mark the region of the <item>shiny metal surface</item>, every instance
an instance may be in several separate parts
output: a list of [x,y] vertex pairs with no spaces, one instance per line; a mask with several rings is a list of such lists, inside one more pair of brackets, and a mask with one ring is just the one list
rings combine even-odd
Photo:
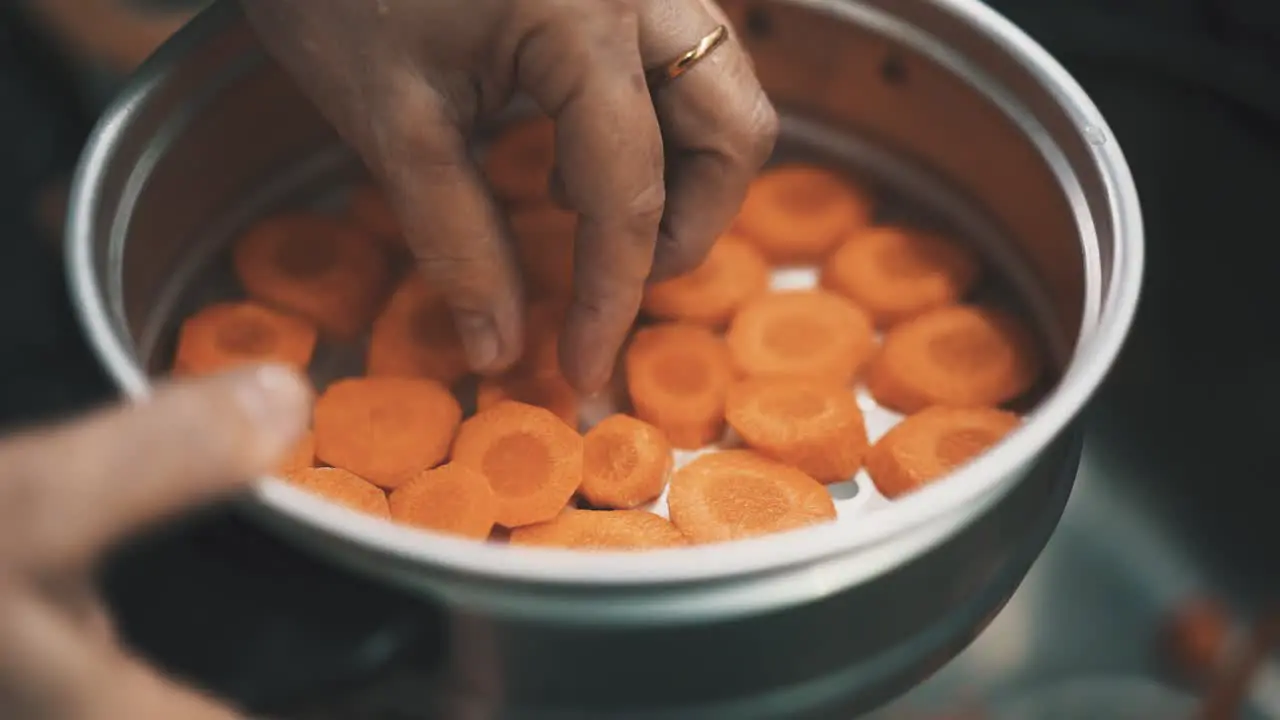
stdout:
[[[731,545],[611,557],[490,546],[436,537],[356,515],[277,482],[264,482],[248,510],[263,523],[330,559],[422,593],[424,613],[440,613],[450,635],[443,664],[402,676],[411,717],[431,717],[429,700],[447,717],[839,717],[872,707],[924,677],[959,651],[1007,600],[1053,529],[1074,478],[1079,440],[1070,425],[1109,367],[1129,327],[1139,291],[1142,256],[1141,222],[1127,168],[1099,115],[1076,85],[1028,39],[973,0],[905,0],[853,3],[788,0],[749,4],[735,0],[724,5],[743,32],[768,89],[785,109],[865,140],[864,164],[885,160],[880,179],[906,187],[923,172],[945,197],[959,197],[1003,231],[998,251],[1018,288],[1042,297],[1042,330],[1063,349],[1062,379],[1009,442],[942,482],[862,520]],[[132,396],[146,395],[158,328],[171,323],[189,269],[206,264],[265,188],[287,188],[342,166],[333,133],[257,48],[233,1],[223,0],[182,32],[145,66],[105,117],[83,158],[73,193],[67,256],[76,301],[94,346],[118,384]]]

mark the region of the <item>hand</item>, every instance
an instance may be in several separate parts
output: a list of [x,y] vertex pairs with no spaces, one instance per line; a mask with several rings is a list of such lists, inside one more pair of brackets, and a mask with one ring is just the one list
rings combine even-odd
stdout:
[[778,121],[739,45],[732,38],[680,78],[650,95],[642,71],[677,57],[726,20],[710,0],[369,0],[365,1],[255,0],[242,4],[264,42],[382,181],[424,273],[446,291],[475,370],[502,370],[520,355],[520,282],[494,206],[465,153],[465,136],[479,119],[502,108],[520,90],[555,120],[558,178],[570,209],[581,214],[575,248],[575,289],[560,349],[566,377],[586,393],[606,383],[618,350],[637,311],[645,282],[694,268],[737,211],[749,181],[772,151]]
[[266,472],[298,440],[309,418],[310,390],[293,372],[272,367],[174,385],[141,404],[102,412],[64,427],[23,433],[0,441],[0,717],[47,720],[132,719],[233,720],[239,714],[174,683],[127,654],[114,640],[110,621],[93,588],[93,563],[108,546],[147,523],[235,491],[251,478]]

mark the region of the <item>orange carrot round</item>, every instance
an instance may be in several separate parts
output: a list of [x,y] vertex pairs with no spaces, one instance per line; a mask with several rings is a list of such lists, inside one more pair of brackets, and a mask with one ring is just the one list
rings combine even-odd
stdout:
[[389,262],[382,246],[368,234],[340,220],[315,213],[296,212],[268,217],[254,225],[236,241],[233,254],[235,270],[250,297],[309,318],[324,332],[341,340],[350,340],[361,333],[376,313],[390,275]]
[[645,327],[636,332],[624,355],[627,387],[636,416],[661,430],[675,448],[696,449],[720,439],[724,428],[723,414],[725,394],[734,374],[724,340],[701,326],[671,323]]
[[495,523],[497,512],[497,499],[486,478],[475,470],[455,463],[447,464],[423,471],[389,494],[389,507],[392,520],[421,528],[482,540],[488,537]]
[[527,292],[531,298],[567,298],[572,292],[574,257],[574,242],[578,216],[549,203],[520,208],[510,216],[509,223]]
[[281,313],[251,302],[229,302],[210,305],[186,319],[180,327],[173,371],[179,374],[210,374],[245,364],[271,362],[284,364],[305,371],[311,359],[317,339],[317,329],[305,320]]
[[314,435],[313,431],[307,431],[281,463],[277,472],[281,475],[286,477],[298,471],[315,467],[315,448]]
[[722,237],[713,245],[706,258],[699,266],[687,274],[651,285],[645,291],[642,309],[651,316],[662,319],[683,321],[715,328],[724,327],[740,307],[750,299],[765,292],[769,281],[769,267],[762,255],[751,244],[732,234]]
[[380,377],[376,378],[348,378],[333,382],[317,400],[314,409],[314,429],[317,457],[329,465],[346,469],[386,489],[395,489],[425,469],[435,466],[445,459],[461,419],[461,407],[446,387],[434,381],[421,379]]
[[766,170],[750,185],[734,227],[751,240],[769,260],[775,263],[796,264],[820,261],[836,247],[844,236],[869,222],[873,208],[869,195],[846,179],[826,169],[802,164],[794,164]]
[[468,372],[469,366],[464,346],[454,324],[452,314],[443,297],[416,271],[405,278],[373,325],[366,363],[366,372],[372,376],[415,377],[433,379],[450,386]]
[[369,184],[360,186],[352,190],[348,198],[348,213],[354,223],[390,246],[404,248],[406,244],[402,228],[398,219],[381,189],[373,185]]
[[847,384],[857,376],[875,352],[874,332],[870,316],[849,300],[824,290],[798,290],[769,293],[748,302],[733,319],[725,337],[737,371],[748,377],[793,377]]
[[548,410],[516,402],[508,401],[475,415],[462,424],[453,447],[453,462],[477,470],[486,477],[497,498],[497,524],[508,529],[551,520],[565,507],[582,481],[583,438]]
[[484,173],[496,197],[508,203],[524,203],[547,199],[549,176],[555,164],[555,126],[549,118],[541,116],[517,122],[501,131],[487,149],[482,164]]
[[566,317],[567,306],[563,303],[555,301],[543,301],[530,304],[526,309],[525,332],[525,347],[521,357],[514,368],[515,372],[534,377],[551,376],[558,377],[562,376],[558,349],[560,336]]
[[357,511],[382,518],[390,518],[387,497],[381,489],[349,471],[338,468],[304,468],[289,474],[286,479],[295,486]]
[[937,235],[898,227],[873,227],[855,233],[830,256],[822,269],[821,285],[851,299],[872,315],[878,327],[888,327],[932,309],[956,303],[969,292],[979,277],[980,265],[977,256],[966,247]]
[[786,531],[836,519],[836,511],[833,500],[824,486],[801,471],[776,462],[749,450],[729,450],[699,457],[675,473],[668,492],[668,504],[671,521],[690,540],[697,543],[720,542]]
[[510,544],[518,545],[594,551],[629,551],[687,546],[688,541],[668,520],[652,513],[636,510],[583,510],[569,509],[549,521],[512,530]]
[[861,466],[869,444],[863,415],[850,389],[841,385],[801,379],[753,379],[740,382],[730,388],[726,402],[726,416],[728,423],[749,447],[772,459],[796,468],[824,484],[850,480]]
[[567,425],[575,430],[579,427],[580,411],[580,401],[576,390],[559,374],[529,375],[517,372],[499,376],[482,378],[477,389],[477,411],[488,410],[504,402],[514,401],[546,409],[552,412]]
[[931,311],[894,327],[886,335],[880,352],[871,366],[867,376],[868,389],[880,404],[903,413],[912,413],[931,405],[971,407],[997,406],[1018,398],[1032,387],[1042,371],[1042,359],[1034,337],[1014,317],[999,311],[971,306],[950,306]]
[[955,408],[936,406],[921,411],[902,420],[875,443],[867,454],[865,464],[868,473],[882,495],[892,500],[934,481],[971,460],[997,443],[1020,423],[1018,416],[1010,412],[987,408]]
[[584,437],[583,479],[578,494],[596,508],[630,509],[657,499],[666,485],[673,465],[672,449],[664,434],[654,426],[627,415],[615,414],[596,424]]

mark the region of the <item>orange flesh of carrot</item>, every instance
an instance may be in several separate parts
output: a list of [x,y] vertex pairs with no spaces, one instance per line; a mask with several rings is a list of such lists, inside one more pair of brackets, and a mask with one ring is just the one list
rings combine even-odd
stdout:
[[173,369],[179,374],[208,374],[223,371],[242,364],[271,362],[283,364],[305,371],[311,359],[317,339],[316,327],[306,321],[251,302],[232,302],[209,305],[185,320],[180,328]]
[[1035,340],[1019,321],[1007,314],[995,310],[961,305],[936,309],[895,327],[886,334],[881,351],[871,366],[867,378],[868,389],[880,404],[903,413],[912,413],[931,405],[969,407],[998,406],[1013,400],[1030,390],[1042,372],[1042,358]]
[[404,248],[406,243],[402,228],[398,219],[381,189],[373,185],[365,185],[353,189],[348,200],[348,212],[354,223],[385,242],[391,247]]
[[382,245],[367,233],[340,220],[315,213],[297,212],[273,216],[259,221],[238,239],[232,252],[236,274],[250,296],[260,301],[298,314],[314,322],[323,332],[340,340],[352,340],[365,329],[377,311],[390,275],[389,260]]
[[713,328],[723,328],[740,307],[750,299],[766,292],[769,280],[769,267],[763,256],[749,243],[734,235],[730,234],[721,237],[712,247],[703,263],[687,274],[651,285],[645,291],[642,308],[650,316],[661,319],[683,321]]
[[423,471],[390,493],[389,506],[392,519],[403,524],[474,539],[486,539],[494,526],[497,512],[497,499],[486,478],[475,470],[455,463],[450,463]]
[[304,468],[288,475],[287,480],[296,486],[309,492],[319,495],[332,502],[343,505],[351,509],[381,518],[391,518],[386,496],[382,490],[358,476],[346,470],[338,468]]
[[278,470],[279,474],[286,477],[301,470],[315,468],[315,448],[314,435],[312,431],[307,431],[282,462]]
[[523,203],[544,200],[549,196],[548,186],[550,174],[555,164],[555,126],[549,118],[541,116],[518,122],[503,130],[491,143],[482,161],[483,171],[496,197],[507,203]]
[[442,462],[445,458],[461,419],[461,407],[447,388],[434,381],[422,379],[380,377],[376,378],[349,378],[333,382],[318,399],[314,409],[314,428],[317,458],[330,465],[348,470],[386,489],[395,489],[419,473]]
[[699,457],[675,473],[668,492],[668,507],[672,523],[694,543],[706,543],[728,541],[781,532],[836,519],[834,502],[824,486],[799,470],[777,463],[749,450],[729,450]]
[[885,497],[894,499],[933,482],[976,457],[997,443],[1020,423],[1018,416],[1009,412],[988,408],[953,408],[937,406],[928,408],[906,418],[892,428],[873,445],[866,457],[865,466],[874,484]]
[[978,280],[980,269],[978,258],[965,247],[937,235],[896,227],[873,227],[855,233],[830,256],[822,269],[821,285],[849,298],[870,313],[878,327],[886,328],[935,308],[954,304],[967,294]]
[[861,467],[869,444],[863,415],[852,392],[845,386],[800,379],[757,379],[743,381],[730,388],[726,403],[726,420],[748,446],[765,456],[800,470],[824,484],[850,480]]
[[515,373],[496,377],[482,378],[477,389],[477,411],[489,410],[504,402],[514,401],[546,409],[552,412],[567,425],[575,430],[579,427],[580,415],[580,405],[577,391],[560,375],[526,375]]
[[724,428],[724,400],[729,385],[733,379],[732,367],[724,340],[705,328],[694,325],[671,323],[642,328],[636,332],[624,355],[627,388],[637,417],[659,428],[675,448],[698,449],[721,438]]
[[511,532],[510,542],[515,545],[533,546],[594,551],[624,551],[679,547],[689,544],[684,536],[666,519],[649,512],[634,510],[568,510],[548,522],[517,528]]
[[583,479],[578,493],[595,508],[630,509],[657,499],[667,483],[673,464],[672,448],[663,433],[654,426],[627,415],[616,414],[608,417],[595,425],[584,437]]
[[834,249],[845,235],[869,223],[873,207],[869,195],[846,179],[826,169],[796,163],[764,171],[751,184],[734,224],[736,229],[751,240],[770,262],[781,264],[811,263],[820,261]]
[[521,207],[509,217],[509,223],[518,259],[529,297],[536,299],[569,297],[572,291],[574,259],[574,243],[578,215],[549,204]]
[[413,377],[432,379],[448,385],[455,383],[467,373],[469,366],[464,346],[454,324],[452,313],[441,295],[418,273],[411,273],[397,290],[373,325],[366,364],[366,372],[372,376]]
[[807,378],[826,382],[847,384],[860,374],[876,351],[874,331],[870,315],[845,298],[822,289],[773,292],[760,296],[748,302],[733,319],[725,337],[737,371],[746,377],[776,377]]
[[463,422],[454,443],[453,462],[474,469],[486,477],[497,498],[497,525],[513,528],[551,520],[565,507],[582,481],[583,438],[547,409],[509,401],[477,414]]

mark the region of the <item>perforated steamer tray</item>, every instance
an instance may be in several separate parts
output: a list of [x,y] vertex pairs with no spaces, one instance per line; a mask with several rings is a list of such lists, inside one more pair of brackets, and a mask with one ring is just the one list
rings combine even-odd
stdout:
[[[876,222],[935,230],[976,250],[984,261],[984,279],[968,301],[1001,307],[1022,317],[1034,331],[1050,326],[1048,305],[1022,261],[1002,238],[1001,231],[960,192],[924,170],[868,141],[855,139],[809,121],[787,116],[772,164],[794,161],[809,162],[844,172],[872,192],[876,199]],[[290,171],[250,195],[197,241],[186,262],[170,280],[139,336],[140,356],[153,374],[165,373],[173,355],[178,325],[187,316],[212,302],[245,297],[232,269],[227,245],[257,218],[282,210],[309,207],[339,215],[345,208],[347,187],[366,179],[359,165],[346,150],[336,150]],[[827,486],[837,507],[837,523],[853,523],[870,513],[892,513],[896,504],[880,494],[864,470],[847,481]],[[339,345],[321,339],[309,370],[318,389],[337,378],[363,375],[367,335],[354,343]],[[1065,361],[1067,340],[1041,332],[1036,333],[1050,360],[1040,383],[1011,409],[1027,412],[1053,380],[1052,373]],[[903,417],[879,405],[860,384],[854,391],[864,414],[869,439],[874,442]],[[609,414],[627,409],[624,389],[616,376],[613,391],[582,402],[582,431]],[[817,267],[779,267],[772,272],[771,287],[778,290],[817,287]],[[675,450],[676,470],[700,455],[740,444],[730,429],[720,443],[695,451]],[[474,385],[465,380],[456,388],[466,411],[473,407]],[[666,493],[644,508],[666,516]],[[484,136],[475,147],[478,156],[485,152]]]

